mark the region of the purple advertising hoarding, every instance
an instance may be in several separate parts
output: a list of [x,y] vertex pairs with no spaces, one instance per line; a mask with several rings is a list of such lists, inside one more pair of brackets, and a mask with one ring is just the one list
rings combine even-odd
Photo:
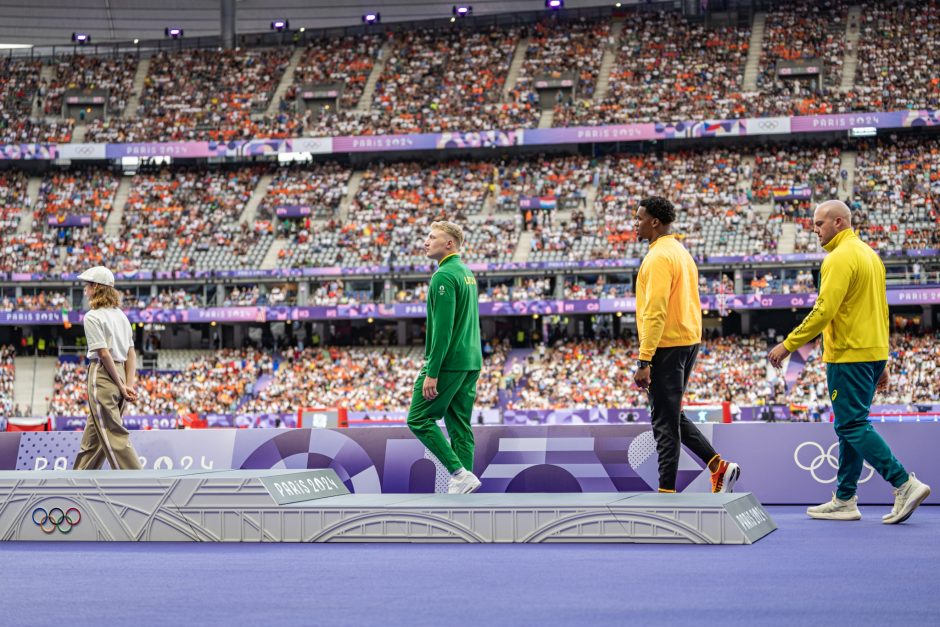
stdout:
[[[345,429],[239,429],[135,431],[131,439],[146,469],[208,468],[217,469],[333,468],[351,491],[362,493],[431,493],[444,469],[428,461],[427,452],[406,427]],[[651,428],[649,424],[575,424],[540,426],[475,426],[476,445],[474,471],[482,480],[481,492],[654,492],[658,484],[658,464]],[[725,457],[741,464],[742,474],[735,491],[752,492],[765,504],[813,504],[828,501],[835,485],[839,443],[830,423],[758,424],[704,424],[699,429]],[[26,433],[0,433],[0,469],[50,470],[71,468],[79,446],[81,433],[30,432]],[[905,466],[930,485],[940,485],[940,467],[933,461],[940,442],[940,424],[876,424],[876,428]],[[677,483],[679,491],[710,492],[710,478],[704,463],[683,449]],[[860,478],[858,495],[860,504],[892,504],[894,499],[891,487],[866,464]]]
[[[426,302],[392,304],[368,303],[331,306],[289,307],[238,306],[197,309],[126,309],[129,320],[135,323],[178,323],[255,322],[382,318],[389,319],[424,318],[427,314]],[[612,299],[547,300],[484,302],[479,303],[479,314],[484,317],[611,313],[635,313],[637,300],[632,296]],[[700,298],[704,310],[737,310],[809,308],[815,304],[817,294],[785,294],[705,295]],[[64,314],[60,311],[0,311],[0,325],[55,325],[67,321],[73,324],[82,324],[83,312],[73,311]],[[887,293],[889,305],[924,304],[940,304],[940,288],[890,288]]]
[[81,227],[90,226],[93,218],[89,215],[66,215],[64,216],[49,216],[47,222],[48,226],[57,227]]
[[[70,159],[86,159],[168,156],[178,158],[239,157],[293,153],[336,154],[368,152],[459,149],[581,143],[602,143],[677,139],[842,131],[864,127],[885,129],[940,125],[940,112],[933,110],[906,110],[890,112],[867,112],[825,115],[647,123],[586,127],[498,130],[415,134],[327,137],[305,137],[278,139],[234,140],[227,142],[187,142],[103,144],[105,150],[70,151]],[[59,152],[57,144],[0,144],[0,159],[57,159]]]
[[53,160],[58,158],[58,146],[55,144],[0,144],[0,161],[5,160]]
[[313,212],[312,208],[307,205],[282,205],[276,207],[275,212],[277,217],[282,218],[300,218],[310,216]]

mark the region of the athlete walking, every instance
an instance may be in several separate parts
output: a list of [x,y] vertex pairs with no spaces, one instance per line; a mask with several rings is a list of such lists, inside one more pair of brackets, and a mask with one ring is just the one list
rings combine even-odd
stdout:
[[89,361],[87,380],[89,415],[74,466],[75,470],[100,469],[106,459],[112,469],[141,469],[137,453],[130,443],[129,432],[123,425],[122,415],[128,403],[136,400],[136,357],[131,326],[125,314],[120,308],[120,295],[114,287],[114,274],[105,267],[97,266],[82,273],[78,278],[86,282],[85,293],[91,306],[84,318],[83,324],[87,341],[87,357]]
[[[478,490],[482,482],[473,474],[474,442],[471,421],[477,383],[482,365],[477,285],[473,273],[460,261],[459,252],[465,238],[460,227],[452,222],[440,221],[432,224],[425,243],[426,255],[440,264],[431,279],[427,299],[426,359],[415,383],[408,418],[408,427],[451,474],[447,492],[453,494],[470,493]],[[436,422],[443,417],[450,442],[444,436]]]

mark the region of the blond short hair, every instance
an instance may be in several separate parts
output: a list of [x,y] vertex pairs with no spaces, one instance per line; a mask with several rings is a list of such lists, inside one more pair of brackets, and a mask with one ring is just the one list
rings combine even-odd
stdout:
[[91,309],[108,308],[120,308],[121,304],[121,294],[113,287],[102,284],[94,283],[90,283],[93,287],[93,292],[89,302]]
[[431,230],[439,230],[444,232],[453,238],[455,242],[456,248],[460,248],[464,241],[464,235],[460,226],[455,223],[447,221],[436,221],[431,224]]

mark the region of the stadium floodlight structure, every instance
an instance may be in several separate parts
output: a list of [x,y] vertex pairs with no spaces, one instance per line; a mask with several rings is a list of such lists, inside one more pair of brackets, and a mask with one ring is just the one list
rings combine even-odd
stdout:
[[73,42],[79,45],[85,45],[91,42],[91,36],[85,33],[81,33],[73,32],[71,38]]
[[545,5],[547,9],[554,10],[561,10],[564,6],[564,0],[545,0]]
[[271,30],[281,32],[285,30],[289,30],[289,20],[273,20],[270,25]]
[[452,14],[456,17],[464,17],[468,16],[472,14],[473,10],[472,6],[468,5],[453,5],[452,10]]
[[167,27],[165,29],[165,36],[169,38],[175,39],[179,39],[183,37],[184,33],[183,28]]
[[381,22],[381,17],[380,13],[377,12],[373,13],[367,13],[363,14],[361,19],[363,23],[368,25],[375,24]]

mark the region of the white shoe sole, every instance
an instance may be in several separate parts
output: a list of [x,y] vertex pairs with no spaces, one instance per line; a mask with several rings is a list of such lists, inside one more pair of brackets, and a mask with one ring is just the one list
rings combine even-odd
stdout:
[[481,486],[481,481],[474,476],[472,481],[461,482],[452,488],[449,487],[448,494],[468,494],[477,491]]
[[832,520],[851,521],[860,520],[862,517],[860,511],[840,512],[812,512],[807,509],[807,515],[814,519],[825,520]]
[[726,471],[722,487],[719,491],[719,493],[732,493],[734,485],[740,476],[740,467],[736,464],[730,462],[728,468]]
[[890,516],[882,520],[886,524],[898,524],[907,520],[921,503],[930,495],[931,491],[928,485],[922,483],[912,494],[905,504],[903,508],[898,512],[896,516]]
[[465,486],[461,486],[460,494],[469,494],[474,492],[478,490],[482,485],[480,480],[474,477],[474,479],[472,482],[468,482]]

